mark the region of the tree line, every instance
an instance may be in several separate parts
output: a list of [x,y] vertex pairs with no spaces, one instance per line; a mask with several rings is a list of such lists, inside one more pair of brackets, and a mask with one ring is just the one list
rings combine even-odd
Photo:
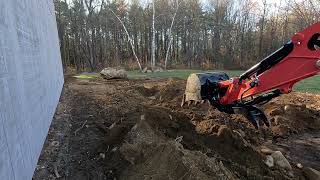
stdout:
[[161,66],[167,68],[238,69],[244,69],[254,64],[287,42],[294,33],[318,21],[320,16],[320,0],[310,0],[298,1],[292,0],[284,0],[274,3],[264,0],[148,0],[130,0],[54,0],[63,64],[65,70],[72,69],[79,71],[96,71],[108,66],[123,66],[130,69],[140,69],[147,67]]

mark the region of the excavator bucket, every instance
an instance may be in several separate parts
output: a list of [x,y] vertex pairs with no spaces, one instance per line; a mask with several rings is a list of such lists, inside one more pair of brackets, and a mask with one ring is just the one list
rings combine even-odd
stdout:
[[221,81],[228,80],[229,78],[227,74],[222,72],[210,72],[206,73],[194,73],[190,74],[187,80],[186,88],[183,97],[181,104],[182,107],[186,104],[190,105],[191,103],[195,103],[195,104],[199,103],[203,103],[213,97],[212,94],[216,92],[218,89],[218,82]]

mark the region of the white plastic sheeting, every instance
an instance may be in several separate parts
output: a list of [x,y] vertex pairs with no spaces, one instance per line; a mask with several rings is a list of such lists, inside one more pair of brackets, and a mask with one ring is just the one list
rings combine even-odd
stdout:
[[58,102],[63,84],[63,77],[56,22],[53,3],[53,0],[0,0],[0,179],[7,180],[31,179],[39,156]]

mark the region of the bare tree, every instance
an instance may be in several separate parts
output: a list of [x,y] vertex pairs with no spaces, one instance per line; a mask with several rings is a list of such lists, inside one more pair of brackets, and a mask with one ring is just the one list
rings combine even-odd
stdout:
[[153,0],[152,5],[152,38],[151,42],[152,40],[151,45],[151,66],[152,70],[154,70],[156,62],[155,64],[155,35],[156,37],[155,32],[155,0]]
[[259,43],[259,47],[258,56],[261,57],[262,57],[262,50],[263,46],[262,48],[263,42],[262,44],[263,40],[265,23],[265,19],[267,10],[267,5],[266,0],[263,0],[263,12],[260,24],[260,32]]
[[137,61],[137,63],[139,67],[140,71],[142,71],[142,67],[139,59],[136,54],[133,41],[124,23],[123,22],[116,14],[111,8],[110,10],[113,14],[118,20],[121,24],[123,28],[124,29],[126,34],[128,38],[128,40],[130,44],[132,51],[136,61]]
[[168,57],[169,55],[171,46],[172,46],[173,37],[172,36],[172,30],[175,20],[179,7],[179,2],[180,1],[176,0],[176,6],[174,14],[172,18],[171,24],[170,26],[168,35],[170,39],[168,45],[166,53],[165,62],[165,66],[164,64],[165,71],[167,68]]

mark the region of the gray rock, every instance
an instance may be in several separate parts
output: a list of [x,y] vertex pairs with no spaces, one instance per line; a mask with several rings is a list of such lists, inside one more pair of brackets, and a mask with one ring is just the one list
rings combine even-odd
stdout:
[[283,168],[287,170],[292,170],[292,168],[290,164],[283,154],[279,151],[276,151],[272,153],[271,156],[273,157],[275,165],[279,167]]
[[126,79],[127,77],[127,72],[123,69],[119,69],[108,67],[109,68],[104,68],[100,73],[103,78],[108,79]]
[[143,73],[147,73],[148,67],[145,67],[142,71]]
[[269,167],[273,167],[274,165],[274,160],[272,156],[268,155],[269,156],[266,156],[265,164]]
[[312,168],[308,167],[306,168],[304,168],[303,171],[304,175],[310,180],[320,180],[320,172]]
[[164,71],[162,67],[155,67],[154,70],[154,72],[163,72]]

